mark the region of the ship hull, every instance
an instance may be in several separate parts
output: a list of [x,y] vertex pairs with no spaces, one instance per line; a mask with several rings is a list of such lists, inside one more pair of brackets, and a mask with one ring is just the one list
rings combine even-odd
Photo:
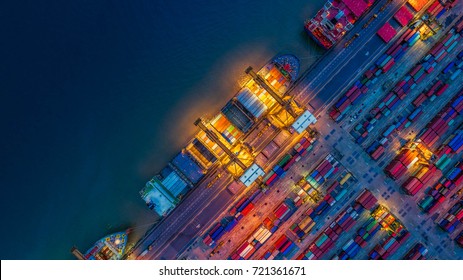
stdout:
[[307,35],[319,46],[326,50],[328,50],[334,45],[325,46],[315,34],[307,28],[305,28]]

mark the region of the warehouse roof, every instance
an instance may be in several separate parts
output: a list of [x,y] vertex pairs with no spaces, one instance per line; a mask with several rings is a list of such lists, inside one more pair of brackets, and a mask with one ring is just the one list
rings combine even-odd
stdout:
[[253,182],[257,181],[256,180],[259,176],[263,176],[265,173],[257,164],[253,164],[240,178],[241,182],[247,186],[248,188]]
[[292,125],[292,127],[298,132],[296,133],[301,133],[311,124],[312,124],[316,123],[316,119],[315,116],[308,111],[306,110],[301,116],[297,118],[295,122]]
[[395,20],[397,20],[397,22],[403,26],[405,26],[412,20],[414,16],[406,6],[402,6],[394,16]]
[[349,10],[351,10],[356,17],[360,17],[365,11],[368,7],[368,5],[362,0],[343,0],[344,4],[345,3]]
[[411,7],[416,11],[418,12],[419,11],[427,4],[428,0],[409,0],[408,2]]
[[392,40],[392,39],[397,33],[397,32],[388,21],[387,23],[382,26],[378,31],[377,34],[387,43]]

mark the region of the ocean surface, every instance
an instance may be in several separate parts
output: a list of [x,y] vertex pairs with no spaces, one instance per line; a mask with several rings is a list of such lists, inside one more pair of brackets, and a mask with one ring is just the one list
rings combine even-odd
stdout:
[[74,1],[20,1],[5,3],[0,10],[2,63],[0,67],[1,87],[1,166],[0,173],[2,222],[0,259],[72,259],[70,249],[74,244],[83,252],[105,234],[131,227],[135,229],[130,241],[136,240],[156,218],[139,197],[139,191],[147,180],[163,167],[187,142],[196,130],[192,122],[200,115],[215,113],[234,94],[245,77],[244,70],[250,65],[258,69],[277,53],[293,53],[301,59],[302,69],[307,68],[322,52],[303,32],[303,22],[321,8],[325,0],[265,0],[136,1]]

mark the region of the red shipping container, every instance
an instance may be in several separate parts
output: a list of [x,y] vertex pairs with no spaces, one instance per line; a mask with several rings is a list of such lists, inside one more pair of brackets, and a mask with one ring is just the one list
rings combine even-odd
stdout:
[[434,131],[439,127],[445,122],[443,119],[439,118],[438,119],[434,119],[433,123],[432,121],[431,124],[430,128],[434,130]]
[[383,72],[385,73],[389,71],[395,63],[394,59],[391,59],[383,68]]
[[350,101],[353,102],[361,95],[361,91],[360,90],[356,90],[349,98]]
[[393,108],[393,106],[401,99],[396,95],[395,94],[394,100],[387,106],[389,109]]
[[329,165],[329,162],[328,161],[324,159],[317,167],[316,170],[320,172],[328,163]]
[[387,54],[393,57],[395,57],[396,56],[399,51],[400,53],[401,47],[401,45],[399,45],[395,46],[396,47],[389,49],[391,50],[387,52]]
[[244,242],[237,250],[236,252],[237,254],[241,254],[244,250],[249,244],[248,242]]
[[440,207],[440,203],[438,203],[436,202],[432,207],[428,209],[428,213],[431,214],[432,214]]
[[441,95],[448,89],[449,85],[450,84],[445,84],[436,92],[436,96],[440,96]]
[[376,205],[377,201],[377,199],[375,198],[370,199],[367,203],[366,202],[365,208],[369,210],[370,210]]
[[339,112],[335,109],[334,109],[330,112],[329,116],[334,120],[335,120],[340,116],[340,112]]
[[344,102],[338,109],[341,113],[343,113],[345,109],[351,105],[351,103],[349,99],[345,99],[347,100],[345,101]]
[[362,240],[360,246],[362,247],[360,248],[365,248],[368,243],[366,242],[368,241]]
[[463,29],[463,21],[460,21],[456,26],[455,28],[458,33],[460,33]]
[[424,72],[418,80],[416,80],[416,84],[420,84],[426,77],[427,75],[426,71],[425,74]]
[[407,41],[409,39],[415,34],[416,34],[416,31],[414,30],[408,29],[407,32],[404,33],[405,36],[404,37],[403,41]]
[[286,250],[292,243],[293,242],[288,241],[285,243],[284,244],[279,251],[282,252]]
[[242,215],[245,216],[254,208],[254,205],[251,203],[249,203],[241,212]]
[[345,95],[348,97],[355,91],[358,89],[357,86],[354,85],[354,86],[349,89]]
[[416,107],[419,107],[427,98],[425,94],[423,93],[422,93],[413,101],[413,105]]
[[435,1],[428,9],[427,11],[430,13],[432,13],[433,10],[437,8],[438,5],[440,5],[439,1]]
[[361,88],[361,92],[364,94],[368,91],[368,87],[364,86]]
[[409,75],[414,76],[423,66],[420,64],[416,66],[409,72]]
[[428,92],[428,96],[432,96],[430,95],[434,94],[435,91],[442,86],[443,82],[440,80],[435,83],[433,85]]
[[[440,51],[443,47],[443,43],[441,42],[439,43],[434,47],[431,49],[430,54],[434,56],[436,56]],[[451,34],[448,35],[452,36]]]
[[406,94],[402,88],[397,92],[397,96],[402,100],[405,98]]
[[345,227],[344,229],[345,231],[349,231],[355,224],[355,220],[352,219]]
[[364,202],[367,197],[368,199],[368,197],[370,193],[368,190],[364,190],[357,198],[356,201],[360,203],[363,203]]
[[275,243],[275,247],[277,250],[287,241],[287,237],[284,235],[282,235]]

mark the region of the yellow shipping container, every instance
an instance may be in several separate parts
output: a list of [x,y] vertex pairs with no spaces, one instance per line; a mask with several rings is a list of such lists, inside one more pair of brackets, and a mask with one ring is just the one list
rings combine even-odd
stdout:
[[352,173],[347,173],[342,179],[340,182],[340,185],[342,185],[346,182],[347,182],[348,179],[350,179],[352,175],[350,174]]

